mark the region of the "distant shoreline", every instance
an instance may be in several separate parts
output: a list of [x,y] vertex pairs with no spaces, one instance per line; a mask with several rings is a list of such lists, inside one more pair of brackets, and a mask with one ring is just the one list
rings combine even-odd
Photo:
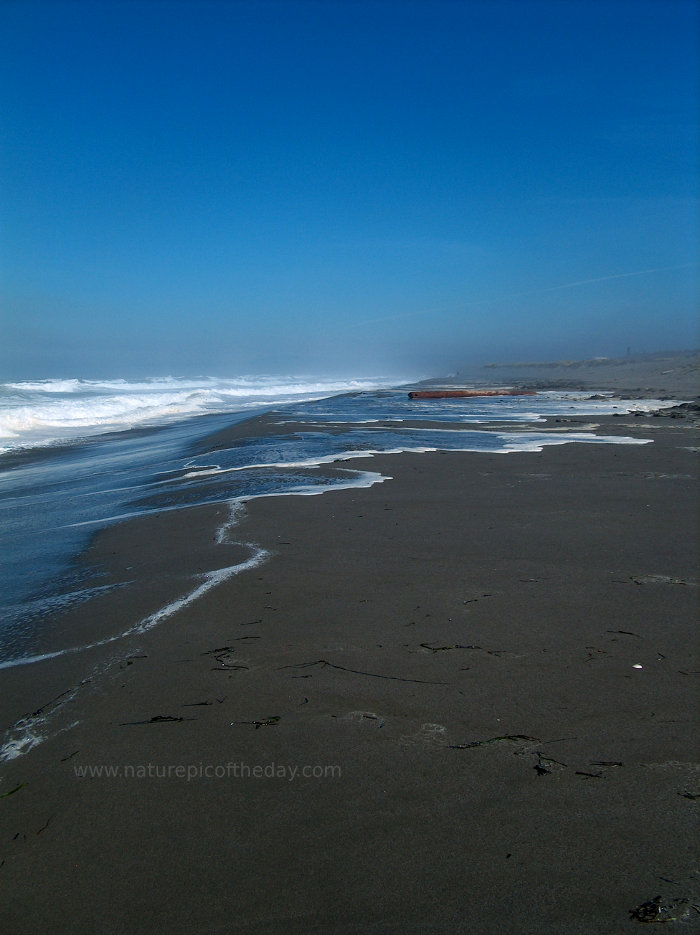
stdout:
[[652,396],[663,398],[694,400],[700,395],[700,351],[695,350],[652,353],[621,358],[597,358],[581,360],[566,360],[539,362],[492,362],[442,377],[423,381],[423,385],[454,385],[469,381],[481,386],[509,384],[530,389],[566,389],[610,391],[633,398]]

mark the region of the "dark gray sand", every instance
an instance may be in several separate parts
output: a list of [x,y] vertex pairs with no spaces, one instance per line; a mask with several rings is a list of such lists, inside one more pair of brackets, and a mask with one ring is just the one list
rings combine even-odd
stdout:
[[[389,456],[351,464],[393,478],[368,489],[249,501],[224,545],[212,541],[228,510],[217,506],[141,519],[99,534],[86,560],[105,562],[116,580],[137,578],[139,585],[91,604],[67,620],[66,646],[80,633],[118,633],[193,587],[191,574],[235,564],[265,548],[267,562],[227,579],[152,629],[101,648],[1,673],[3,726],[55,699],[26,724],[48,739],[0,768],[0,930],[5,933],[371,933],[502,933],[546,935],[635,933],[647,921],[667,922],[664,931],[700,931],[698,699],[698,588],[697,429],[692,419],[667,416],[599,419],[601,433],[653,439],[645,446],[569,445],[506,455],[447,453]],[[111,767],[117,776],[78,775],[94,767]]]

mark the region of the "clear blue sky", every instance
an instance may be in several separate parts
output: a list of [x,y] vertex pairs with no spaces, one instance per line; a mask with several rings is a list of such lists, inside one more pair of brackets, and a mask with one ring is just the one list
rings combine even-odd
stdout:
[[609,355],[698,345],[698,5],[692,0],[511,0],[400,0],[347,0],[88,2],[5,0],[0,8],[1,264],[0,378],[253,373],[432,373],[477,361]]

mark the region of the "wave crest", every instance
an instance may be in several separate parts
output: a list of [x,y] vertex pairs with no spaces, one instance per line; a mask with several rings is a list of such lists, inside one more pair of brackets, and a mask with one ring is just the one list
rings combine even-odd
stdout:
[[344,380],[293,376],[244,375],[230,378],[207,377],[183,378],[169,376],[138,381],[112,380],[51,379],[0,384],[0,449],[37,446],[136,427],[153,426],[206,414],[230,412],[318,399],[346,392],[355,392],[393,386],[397,380],[386,378]]

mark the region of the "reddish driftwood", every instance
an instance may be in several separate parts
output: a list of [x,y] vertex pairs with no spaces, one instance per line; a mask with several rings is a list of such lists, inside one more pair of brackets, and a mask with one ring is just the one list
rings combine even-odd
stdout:
[[407,395],[412,399],[429,399],[477,397],[508,396],[529,396],[536,395],[535,391],[527,390],[512,390],[505,389],[501,390],[446,390],[412,391]]

